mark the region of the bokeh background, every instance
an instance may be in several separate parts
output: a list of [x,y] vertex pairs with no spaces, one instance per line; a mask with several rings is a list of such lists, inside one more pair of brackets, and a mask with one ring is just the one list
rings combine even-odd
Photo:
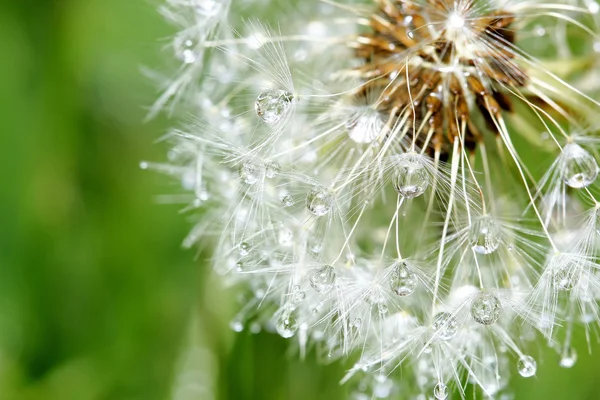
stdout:
[[[175,190],[166,178],[139,168],[140,160],[162,160],[165,148],[155,141],[173,122],[164,117],[143,123],[147,109],[157,95],[154,85],[142,73],[142,67],[160,65],[162,42],[171,32],[156,11],[157,0],[6,0],[0,6],[0,400],[81,400],[344,399],[347,392],[337,384],[344,371],[343,365],[319,366],[310,356],[304,362],[288,350],[286,341],[269,333],[232,332],[228,325],[234,313],[236,293],[222,288],[211,274],[204,255],[181,249],[180,244],[189,226],[176,206],[160,204],[159,195]],[[600,348],[593,337],[593,355],[589,355],[584,337],[578,338],[579,361],[572,370],[558,367],[559,357],[541,343],[537,377],[531,379],[513,378],[516,399],[600,399]]]

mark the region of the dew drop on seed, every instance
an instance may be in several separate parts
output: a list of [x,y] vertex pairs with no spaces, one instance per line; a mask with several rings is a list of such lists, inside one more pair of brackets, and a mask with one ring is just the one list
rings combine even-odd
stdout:
[[598,165],[596,160],[589,152],[573,142],[564,147],[563,152],[564,159],[562,165],[562,174],[564,182],[569,186],[576,189],[584,188],[592,184],[596,179],[598,175]]
[[293,95],[286,91],[279,89],[271,89],[261,93],[257,98],[255,105],[255,110],[257,114],[266,124],[272,125],[281,121],[289,111],[293,100]]
[[283,313],[277,320],[276,329],[278,334],[284,338],[290,338],[294,335],[298,328],[298,325],[296,319],[292,315],[287,313]]
[[290,294],[290,300],[293,305],[297,305],[304,301],[306,297],[306,293],[303,291],[299,285],[295,285],[292,289],[292,291]]
[[242,332],[244,328],[244,326],[242,322],[238,319],[235,319],[230,322],[230,327],[233,331],[238,332]]
[[254,185],[259,181],[261,174],[260,168],[256,165],[249,163],[245,163],[242,167],[240,171],[240,176],[243,182],[249,185]]
[[575,348],[568,346],[568,348],[563,351],[563,354],[559,364],[560,364],[561,367],[566,368],[572,368],[575,364],[577,360],[577,354]]
[[289,247],[293,245],[293,241],[294,237],[293,232],[291,229],[284,226],[281,226],[278,231],[278,242],[280,246],[285,247]]
[[447,398],[448,394],[447,387],[447,385],[441,382],[438,382],[434,388],[434,397],[439,400],[443,400]]
[[362,144],[371,143],[382,131],[384,127],[384,123],[378,111],[370,108],[367,108],[363,113],[347,121],[346,126],[348,130],[350,139],[357,143]]
[[306,201],[308,210],[314,215],[318,217],[323,216],[329,213],[333,206],[333,196],[331,192],[326,188],[322,187],[315,187],[308,193]]
[[568,291],[574,288],[578,282],[577,269],[570,263],[566,263],[555,266],[552,275],[554,285],[558,290],[563,291]]
[[406,154],[401,158],[396,167],[395,177],[393,181],[395,190],[403,197],[409,199],[421,196],[429,186],[429,177],[426,169],[421,160],[410,155]]
[[530,356],[524,355],[518,360],[517,364],[517,368],[520,375],[524,377],[530,377],[535,375],[537,368],[537,364],[535,360]]
[[244,266],[243,262],[239,261],[236,264],[236,271],[239,272],[243,272],[244,268]]
[[326,293],[330,291],[333,287],[335,282],[336,276],[335,270],[332,266],[326,265],[321,267],[313,269],[310,273],[309,279],[311,287],[316,291],[320,293]]
[[249,254],[251,248],[250,244],[246,242],[242,242],[239,246],[239,252],[240,256],[245,256]]
[[402,261],[395,264],[390,275],[390,287],[393,292],[402,297],[411,295],[415,290],[418,283],[418,279],[416,275],[408,266],[406,262]]
[[492,325],[499,319],[502,308],[500,301],[494,294],[487,292],[480,292],[473,300],[471,307],[471,315],[476,322],[485,325]]
[[266,177],[271,179],[275,177],[280,173],[281,169],[281,167],[279,163],[275,161],[270,161],[265,164],[265,173]]
[[175,52],[176,57],[182,61],[186,64],[191,64],[196,62],[198,58],[198,52],[196,48],[196,41],[189,37],[179,36],[175,38],[173,46],[174,46]]
[[501,237],[500,232],[500,228],[496,222],[489,216],[485,216],[478,219],[474,220],[470,230],[470,240],[474,251],[480,254],[490,254],[498,249]]
[[458,329],[458,325],[457,321],[450,313],[446,312],[441,312],[436,315],[432,326],[434,330],[439,338],[446,341],[454,338],[456,334]]
[[293,197],[289,194],[283,194],[280,198],[281,204],[285,207],[290,207],[294,205],[294,201]]

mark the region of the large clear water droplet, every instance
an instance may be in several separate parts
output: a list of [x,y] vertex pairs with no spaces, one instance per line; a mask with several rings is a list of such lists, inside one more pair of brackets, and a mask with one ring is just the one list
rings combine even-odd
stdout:
[[286,91],[279,89],[271,89],[261,93],[257,98],[255,105],[255,110],[258,116],[267,124],[272,125],[281,121],[289,111],[293,100],[293,95]]
[[485,325],[490,325],[495,323],[500,317],[502,306],[498,297],[491,293],[482,291],[474,298],[471,307],[471,315],[476,322]]
[[530,377],[535,375],[537,369],[537,365],[536,361],[532,357],[527,355],[523,355],[517,362],[517,368],[520,375],[524,377]]
[[433,324],[433,328],[436,333],[437,337],[441,339],[446,341],[451,339],[455,337],[457,333],[458,329],[458,322],[450,313],[446,312],[441,312],[436,315]]
[[350,139],[357,143],[363,144],[370,143],[383,131],[384,123],[378,111],[369,107],[361,111],[360,115],[350,119],[346,124],[349,134]]
[[424,161],[421,156],[407,153],[400,156],[400,158],[396,166],[395,175],[393,182],[395,190],[404,198],[415,198],[421,196],[429,186],[430,177],[424,164]]
[[296,320],[291,313],[284,313],[279,316],[276,325],[276,329],[279,335],[284,338],[288,338],[293,337],[298,328],[298,325]]
[[334,267],[327,265],[314,269],[310,272],[309,279],[310,284],[313,289],[320,293],[325,293],[330,291],[334,286],[336,275]]
[[562,174],[564,182],[570,187],[578,189],[584,188],[592,184],[596,179],[598,175],[598,165],[596,160],[589,152],[578,145],[570,142],[563,150]]
[[306,201],[308,210],[314,215],[318,217],[323,216],[329,213],[333,206],[334,201],[332,193],[326,188],[322,187],[315,187],[308,193]]
[[240,176],[243,182],[249,185],[253,185],[259,181],[261,176],[261,169],[257,166],[251,163],[247,163],[242,166],[240,172]]
[[390,287],[393,292],[400,296],[408,296],[415,292],[418,282],[417,275],[412,271],[406,262],[400,261],[395,264],[390,274]]
[[498,249],[501,241],[501,233],[500,226],[495,221],[495,220],[488,216],[485,216],[474,220],[470,229],[470,241],[474,251],[481,254],[490,254]]
[[438,382],[434,388],[434,397],[439,400],[443,400],[447,398],[448,396],[447,385],[441,382]]

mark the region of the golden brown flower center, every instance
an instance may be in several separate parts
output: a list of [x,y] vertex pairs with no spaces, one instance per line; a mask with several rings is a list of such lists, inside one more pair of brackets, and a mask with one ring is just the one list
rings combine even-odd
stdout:
[[378,93],[377,110],[383,114],[390,129],[401,124],[406,131],[404,137],[416,137],[417,144],[446,157],[453,142],[460,134],[467,148],[473,149],[481,138],[483,129],[498,133],[497,118],[502,110],[510,111],[512,107],[508,92],[525,86],[527,81],[525,73],[515,62],[514,33],[511,27],[515,19],[514,15],[500,10],[486,10],[473,0],[426,0],[419,2],[404,0],[376,0],[379,9],[369,17],[371,32],[360,35],[354,44],[357,56],[366,61],[357,71],[365,82],[357,96],[365,96],[369,93]]

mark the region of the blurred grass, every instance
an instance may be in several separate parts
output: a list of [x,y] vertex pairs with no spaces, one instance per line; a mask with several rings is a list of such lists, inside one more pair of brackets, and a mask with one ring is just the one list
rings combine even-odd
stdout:
[[[344,369],[338,365],[323,367],[288,354],[286,341],[269,334],[231,333],[227,326],[232,314],[231,300],[236,294],[224,291],[208,277],[208,268],[178,246],[188,227],[176,207],[156,204],[155,195],[172,191],[164,178],[137,168],[141,159],[161,160],[164,148],[153,143],[170,122],[160,119],[144,125],[145,108],[156,96],[153,85],[139,72],[142,66],[160,65],[160,39],[169,33],[150,0],[19,0],[0,4],[0,81],[0,149],[0,176],[3,188],[0,203],[0,400],[172,399],[180,378],[179,364],[190,344],[207,349],[213,360],[204,364],[206,385],[214,385],[217,399],[340,399],[345,391],[337,383]],[[514,379],[518,399],[599,399],[600,362],[580,349],[579,363],[571,371],[558,368],[558,357],[546,349],[535,379]],[[205,392],[191,390],[185,399],[211,399]]]

